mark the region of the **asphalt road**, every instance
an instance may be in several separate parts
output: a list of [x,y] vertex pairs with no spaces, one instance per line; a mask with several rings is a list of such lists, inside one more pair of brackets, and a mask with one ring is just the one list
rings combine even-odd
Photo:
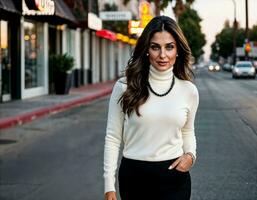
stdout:
[[[0,200],[99,200],[103,199],[103,190],[102,165],[108,98],[97,101],[87,106],[83,106],[37,120],[21,126],[5,130],[0,133],[0,138],[9,139],[9,142],[0,146]],[[230,73],[226,72],[211,73],[202,68],[196,72],[196,82],[200,96],[200,103],[196,121],[196,129],[198,149],[198,155],[197,162],[191,171],[192,181],[192,200],[257,200],[257,80],[243,79],[233,80]]]

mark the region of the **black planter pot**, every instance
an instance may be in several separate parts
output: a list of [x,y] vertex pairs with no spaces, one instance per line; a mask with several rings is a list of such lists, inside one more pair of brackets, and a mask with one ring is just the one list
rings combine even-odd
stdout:
[[57,73],[55,73],[55,81],[54,79],[55,87],[55,93],[58,94],[69,94],[69,91],[71,87],[71,83],[72,75],[71,73],[59,72]]

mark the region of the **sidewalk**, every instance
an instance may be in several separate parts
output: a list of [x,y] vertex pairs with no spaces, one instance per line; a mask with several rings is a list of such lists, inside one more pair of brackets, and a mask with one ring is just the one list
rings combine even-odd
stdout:
[[47,95],[29,99],[23,100],[19,100],[3,103],[0,104],[0,130],[25,123],[46,115],[61,111],[83,104],[87,104],[95,100],[108,95],[111,94],[112,88],[114,84],[114,81],[109,81],[104,83],[98,83],[90,85],[79,87],[81,88],[72,88],[68,95]]

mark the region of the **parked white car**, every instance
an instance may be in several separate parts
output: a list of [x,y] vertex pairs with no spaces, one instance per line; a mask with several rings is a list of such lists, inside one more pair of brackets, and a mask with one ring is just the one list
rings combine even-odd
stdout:
[[256,76],[256,72],[254,67],[250,61],[238,61],[234,67],[233,66],[232,75],[233,78],[244,77],[248,77],[255,78]]

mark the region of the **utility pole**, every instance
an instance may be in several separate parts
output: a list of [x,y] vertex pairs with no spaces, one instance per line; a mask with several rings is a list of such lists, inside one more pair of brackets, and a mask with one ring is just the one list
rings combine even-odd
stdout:
[[[245,6],[246,10],[246,21],[245,36],[245,44],[249,43],[249,34],[248,19],[248,0],[245,0],[245,4],[246,8]],[[245,51],[245,59],[248,60],[249,58],[248,51]]]
[[246,27],[245,34],[247,41],[249,37],[249,33],[248,20],[248,0],[246,0]]

